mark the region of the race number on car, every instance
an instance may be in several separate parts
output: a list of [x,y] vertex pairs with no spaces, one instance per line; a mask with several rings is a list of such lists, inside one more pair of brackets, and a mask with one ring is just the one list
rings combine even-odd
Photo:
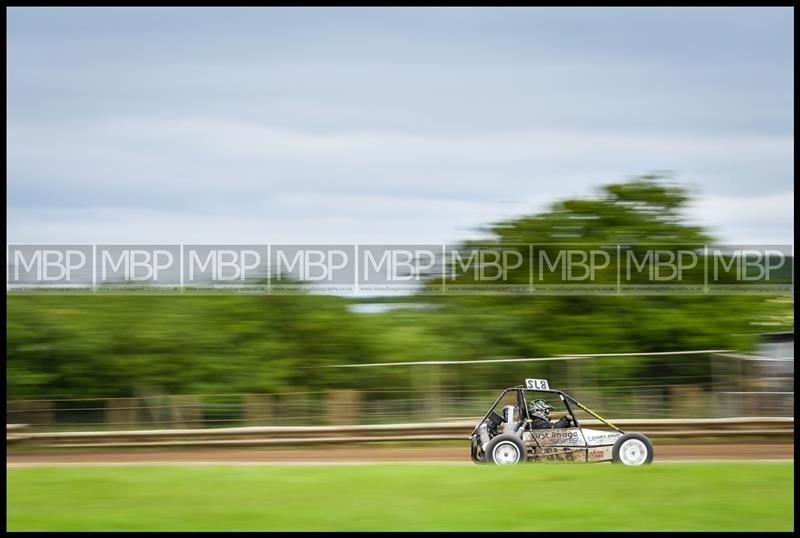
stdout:
[[526,387],[531,390],[549,390],[548,382],[544,379],[537,379],[527,378],[526,381]]

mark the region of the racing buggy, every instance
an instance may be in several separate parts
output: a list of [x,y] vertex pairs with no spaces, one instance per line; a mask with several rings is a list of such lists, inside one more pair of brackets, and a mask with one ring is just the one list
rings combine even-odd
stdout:
[[[589,409],[561,390],[551,390],[545,379],[526,379],[526,384],[505,389],[470,435],[472,461],[476,463],[515,464],[527,461],[610,462],[624,465],[635,466],[652,463],[654,454],[652,444],[647,437],[639,433],[627,433]],[[582,427],[574,412],[575,408],[583,410],[613,431],[602,431]],[[549,409],[554,406],[548,402],[554,402],[567,411],[557,423],[549,422]],[[545,408],[547,421],[541,416],[531,416],[531,408],[539,415],[538,409]]]

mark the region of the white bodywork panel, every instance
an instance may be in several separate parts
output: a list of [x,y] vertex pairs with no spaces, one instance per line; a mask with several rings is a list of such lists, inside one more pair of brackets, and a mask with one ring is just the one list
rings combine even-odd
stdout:
[[612,449],[616,440],[623,435],[622,433],[580,428],[565,428],[561,429],[543,429],[523,433],[522,441],[543,461],[576,461],[591,462],[608,461],[612,459]]
[[594,446],[598,446],[613,445],[616,440],[624,434],[617,432],[612,432],[588,429],[583,427],[583,432],[587,445],[591,447]]

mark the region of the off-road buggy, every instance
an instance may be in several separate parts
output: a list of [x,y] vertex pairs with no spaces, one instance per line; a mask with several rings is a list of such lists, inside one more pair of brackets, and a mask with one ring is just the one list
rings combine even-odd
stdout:
[[[647,437],[639,433],[627,433],[589,409],[561,390],[551,390],[546,380],[536,379],[526,379],[526,384],[505,389],[470,435],[472,461],[476,463],[515,464],[527,461],[611,462],[632,466],[652,463],[654,454],[652,444]],[[569,425],[563,428],[534,428],[534,418],[529,416],[528,403],[536,399],[544,399],[549,402],[562,402]],[[614,431],[602,431],[582,427],[572,408],[581,409]],[[501,406],[500,412],[496,409]]]

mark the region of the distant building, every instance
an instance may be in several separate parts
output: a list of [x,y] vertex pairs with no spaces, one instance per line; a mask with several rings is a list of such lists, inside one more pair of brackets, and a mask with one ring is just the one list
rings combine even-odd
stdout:
[[753,353],[753,360],[749,361],[746,370],[747,379],[746,384],[754,394],[757,405],[761,414],[765,413],[793,416],[794,402],[794,332],[777,332],[761,334],[761,341],[756,347]]

